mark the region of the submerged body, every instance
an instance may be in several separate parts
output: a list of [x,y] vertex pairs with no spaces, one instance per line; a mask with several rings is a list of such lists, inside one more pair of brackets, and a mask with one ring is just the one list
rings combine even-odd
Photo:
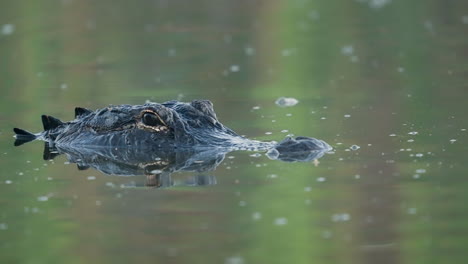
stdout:
[[126,147],[143,149],[147,147],[165,149],[204,148],[223,148],[231,150],[240,149],[264,151],[273,150],[272,154],[277,156],[286,155],[292,155],[314,151],[326,152],[332,149],[328,144],[321,140],[306,137],[288,138],[279,143],[250,140],[239,135],[219,122],[213,109],[212,102],[205,100],[195,100],[189,103],[174,101],[162,103],[149,103],[142,105],[125,105],[111,106],[93,111],[79,107],[75,109],[75,120],[64,122],[50,116],[42,115],[44,131],[37,134],[33,134],[21,129],[15,128],[16,138],[15,146],[36,139],[46,141],[52,146],[63,148],[77,148]]

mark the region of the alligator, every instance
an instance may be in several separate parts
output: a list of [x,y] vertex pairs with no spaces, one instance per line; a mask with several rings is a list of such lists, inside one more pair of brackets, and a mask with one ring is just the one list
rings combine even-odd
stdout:
[[48,115],[42,115],[42,120],[44,131],[36,134],[14,127],[15,137],[15,146],[38,139],[46,142],[50,147],[58,149],[65,153],[84,149],[89,150],[107,148],[112,148],[117,150],[130,149],[146,152],[158,150],[198,150],[215,149],[221,152],[226,152],[237,150],[266,151],[269,158],[292,162],[316,159],[333,148],[322,140],[308,137],[288,137],[278,143],[274,141],[268,142],[248,139],[239,135],[229,128],[220,123],[213,108],[213,104],[207,100],[194,100],[189,103],[174,101],[170,101],[162,103],[148,103],[141,105],[113,105],[93,111],[82,107],[75,107],[75,119],[68,122],[63,122],[58,119]]

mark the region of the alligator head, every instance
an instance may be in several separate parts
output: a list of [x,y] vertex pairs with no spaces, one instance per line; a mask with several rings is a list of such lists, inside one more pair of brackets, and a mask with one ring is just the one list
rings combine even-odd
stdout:
[[264,151],[271,150],[268,157],[288,161],[305,161],[315,158],[332,149],[328,144],[320,140],[306,137],[288,138],[278,143],[274,142],[264,142],[248,139],[240,136],[219,122],[213,109],[212,102],[205,100],[195,100],[189,103],[174,101],[162,103],[149,103],[142,105],[125,105],[111,106],[93,111],[82,108],[75,108],[75,119],[68,122],[63,122],[53,117],[44,115],[42,117],[44,131],[36,135],[21,129],[15,128],[16,138],[15,145],[20,145],[31,140],[38,139],[44,140],[51,145],[66,149],[105,147],[117,148],[128,147],[151,150],[165,148],[225,148],[229,150],[245,150]]
[[218,121],[211,102],[206,100],[195,100],[190,103],[184,103],[176,101],[171,101],[163,103],[149,103],[142,105],[125,105],[111,106],[94,111],[79,107],[75,109],[75,120],[65,123],[53,117],[44,115],[42,117],[44,132],[35,135],[20,129],[15,129],[17,136],[16,146],[36,138],[47,141],[52,144],[67,145],[110,146],[136,146],[141,147],[149,145],[156,145],[161,147],[172,146],[178,147],[199,145],[222,146],[229,146],[229,142],[238,140],[242,138]]

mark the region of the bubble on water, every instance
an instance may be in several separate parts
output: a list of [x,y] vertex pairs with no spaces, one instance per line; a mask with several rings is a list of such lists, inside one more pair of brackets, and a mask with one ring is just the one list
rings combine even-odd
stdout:
[[274,133],[270,132],[265,132],[266,135],[272,135]]
[[244,264],[245,262],[243,258],[239,256],[231,256],[233,257],[229,257],[225,259],[224,263],[227,264]]
[[252,219],[256,221],[260,220],[262,218],[262,214],[259,212],[254,212],[252,215]]
[[326,117],[322,117],[319,119],[324,120],[326,119]]
[[225,34],[223,37],[224,41],[227,43],[231,43],[232,41],[232,35],[228,34]]
[[279,97],[275,102],[275,104],[281,107],[290,107],[296,105],[299,101],[297,99],[289,97]]
[[87,180],[91,180],[89,181],[94,180],[97,178],[94,176],[89,176],[88,175]]
[[21,176],[25,174],[23,172],[19,172],[19,173],[17,174]]
[[347,118],[351,117],[351,115],[349,114],[345,114],[344,117]]
[[10,180],[5,180],[5,184],[12,184],[12,181]]
[[281,133],[288,133],[290,131],[288,130],[281,130]]
[[328,230],[323,230],[321,236],[322,234],[322,238],[327,239],[331,238],[333,236],[332,232]]
[[419,133],[416,131],[412,131],[407,133],[410,135],[416,135]]
[[406,70],[402,67],[398,67],[397,70],[399,73],[402,73]]
[[260,106],[256,106],[252,107],[252,110],[259,110],[260,108]]
[[244,50],[246,55],[248,56],[252,56],[255,55],[255,49],[251,47],[246,47]]
[[274,179],[272,178],[276,178],[279,176],[276,174],[270,174],[266,177],[270,178]]
[[393,137],[397,136],[395,135],[397,134],[391,134],[388,136]]
[[281,55],[285,57],[289,56],[291,55],[293,51],[290,49],[285,49],[281,51]]
[[354,151],[360,149],[360,146],[356,145],[353,145],[349,148]]
[[391,2],[391,0],[369,0],[369,7],[373,8],[374,9],[378,9],[383,8],[383,7]]
[[408,139],[407,142],[411,142],[409,143],[416,141],[413,139]]
[[38,198],[37,196],[37,201],[43,202],[48,201],[49,197],[47,196],[39,196]]
[[315,20],[316,20],[320,19],[320,15],[318,11],[314,10],[311,10],[307,15],[310,19]]
[[279,217],[281,218],[276,218],[274,221],[274,225],[281,226],[286,225],[288,223],[288,219],[284,217]]
[[230,67],[230,71],[233,72],[238,72],[240,70],[240,66],[238,65],[231,65]]
[[467,24],[468,24],[468,15],[464,15],[466,16],[462,16],[462,23]]
[[4,24],[2,27],[1,31],[3,35],[10,35],[14,33],[15,29],[15,25],[11,24]]
[[252,157],[261,157],[261,154],[259,153],[255,153],[248,156]]
[[357,174],[353,177],[356,179],[360,179],[361,176]]
[[458,140],[454,139],[450,139],[451,140],[449,140],[451,144],[452,142],[452,144]]
[[325,182],[326,181],[325,177],[319,177],[318,179],[317,177],[317,182]]
[[412,214],[413,215],[417,213],[417,208],[408,208],[407,211],[408,214]]
[[421,174],[426,173],[426,169],[416,169],[416,171],[414,172]]
[[168,56],[172,56],[170,57],[175,56],[176,56],[177,52],[176,49],[169,49],[168,52]]
[[419,179],[420,177],[420,175],[418,174],[414,174],[413,177],[415,179]]
[[312,187],[308,187],[310,186],[304,188],[305,193],[306,192],[310,192],[312,189]]
[[331,218],[333,222],[342,222],[349,221],[351,217],[350,216],[350,215],[346,213],[340,213],[342,214],[337,214],[331,215],[333,216]]
[[287,117],[291,117],[293,115],[291,113],[287,113],[286,115]]
[[422,157],[425,155],[422,153],[418,153],[414,155],[417,157]]
[[341,53],[346,56],[350,56],[354,53],[354,49],[352,45],[346,45],[341,48]]
[[68,85],[66,83],[62,83],[60,86],[60,89],[64,90],[68,89]]

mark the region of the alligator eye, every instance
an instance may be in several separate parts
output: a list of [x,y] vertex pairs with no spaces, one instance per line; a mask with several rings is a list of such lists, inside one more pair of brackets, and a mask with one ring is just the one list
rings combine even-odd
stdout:
[[158,117],[154,113],[146,112],[142,117],[142,121],[145,125],[152,126],[162,125],[162,124]]

